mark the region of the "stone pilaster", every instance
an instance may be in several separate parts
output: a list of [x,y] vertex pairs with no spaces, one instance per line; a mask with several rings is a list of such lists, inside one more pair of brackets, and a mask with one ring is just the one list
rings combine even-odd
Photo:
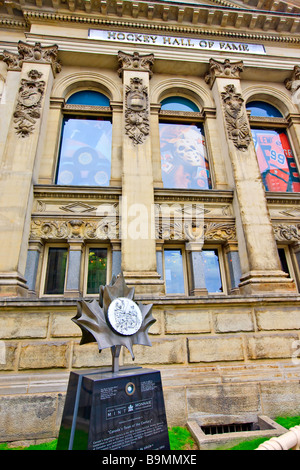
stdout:
[[45,125],[53,79],[55,74],[60,68],[57,62],[57,46],[43,47],[38,43],[32,46],[19,41],[18,48],[18,54],[4,52],[3,59],[8,66],[9,71],[19,72],[19,82],[16,87],[17,93],[13,112],[11,117],[5,146],[3,151],[0,177],[1,181],[0,206],[1,219],[0,234],[0,264],[1,268],[0,277],[0,296],[28,296],[28,288],[25,277],[25,271],[28,243],[31,212],[33,197],[33,185],[37,180],[40,152],[45,134]]
[[67,267],[66,280],[66,286],[65,290],[64,295],[68,297],[78,297],[81,295],[80,282],[81,262],[82,258],[83,245],[83,241],[80,237],[79,239],[73,238],[68,240],[69,246],[68,263]]
[[163,289],[163,282],[157,272],[156,259],[154,201],[153,177],[151,151],[150,128],[149,82],[152,73],[151,69],[154,61],[153,55],[140,56],[136,51],[133,55],[120,52],[119,57],[119,75],[123,78],[124,94],[123,124],[122,187],[121,233],[122,239],[122,268],[127,284],[134,286],[138,294],[160,294]]
[[186,243],[185,248],[188,258],[189,256],[190,278],[190,284],[191,288],[190,290],[190,294],[196,296],[207,295],[208,293],[205,282],[204,267],[203,254],[202,256],[203,241],[199,242],[190,242]]
[[287,278],[281,267],[276,244],[267,205],[264,188],[261,177],[241,89],[240,80],[240,73],[243,68],[241,62],[231,64],[228,60],[223,63],[211,60],[209,72],[206,76],[206,80],[211,86],[217,109],[218,125],[224,156],[230,163],[232,171],[232,182],[235,192],[233,205],[235,212],[242,277],[239,287],[242,294],[282,293],[295,292],[296,288],[294,281]]

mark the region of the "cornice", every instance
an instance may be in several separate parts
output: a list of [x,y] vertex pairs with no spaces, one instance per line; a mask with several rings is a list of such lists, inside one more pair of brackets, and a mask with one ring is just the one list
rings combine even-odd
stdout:
[[[43,6],[44,0],[40,0],[39,7],[33,5],[27,0],[15,0],[10,7],[7,14],[2,15],[0,22],[0,27],[28,27],[35,22],[62,22],[97,26],[139,28],[155,31],[170,32],[216,36],[231,38],[240,38],[290,43],[299,43],[300,19],[297,7],[287,8],[285,12],[276,11],[279,2],[267,0],[272,11],[266,11],[259,9],[250,9],[247,4],[245,8],[223,0],[212,0],[217,5],[201,5],[196,3],[164,2],[153,2],[125,0],[67,0],[61,7],[59,0],[52,0],[53,7]],[[259,8],[264,4],[266,0],[259,0]],[[18,10],[18,18],[13,14]],[[243,0],[246,5],[247,0]]]

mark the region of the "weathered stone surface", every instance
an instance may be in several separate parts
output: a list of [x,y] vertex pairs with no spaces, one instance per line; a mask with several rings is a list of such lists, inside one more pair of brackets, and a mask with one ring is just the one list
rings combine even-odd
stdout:
[[[135,362],[138,364],[177,364],[184,363],[186,358],[186,349],[185,342],[184,338],[177,338],[173,339],[165,338],[163,339],[155,339],[151,340],[152,347],[147,347],[139,345],[135,345],[133,350],[136,358]],[[123,348],[125,352],[124,359],[125,364],[132,363],[131,356],[127,350]]]
[[254,327],[251,313],[237,312],[237,313],[234,312],[230,313],[226,313],[216,314],[214,319],[215,321],[215,331],[219,333],[233,332],[244,331],[254,331]]
[[4,341],[0,341],[0,370],[14,370],[15,367],[17,350],[18,346],[17,343],[13,343]]
[[47,334],[49,315],[48,313],[32,313],[28,312],[12,313],[8,312],[0,315],[0,339],[25,338],[45,338]]
[[[82,345],[76,343],[73,348],[72,367],[76,368],[85,367],[97,367],[110,366],[112,363],[112,358],[110,348],[105,349],[100,352],[96,343],[93,343]],[[123,363],[120,359],[120,365]]]
[[51,336],[56,337],[77,337],[81,336],[81,331],[79,327],[71,320],[76,314],[76,312],[60,312],[52,314],[51,320],[51,326],[50,330]]
[[165,311],[166,333],[171,334],[176,334],[184,332],[188,334],[192,333],[211,332],[210,319],[210,315],[204,311],[185,309],[187,310],[182,311],[178,310],[170,311]]
[[167,418],[168,426],[185,426],[187,421],[187,415],[186,394],[186,390],[184,386],[164,389],[164,399]]
[[273,382],[261,383],[261,400],[263,409],[265,414],[271,417],[282,416],[299,416],[300,412],[300,391],[299,380],[295,381],[288,381],[277,383]]
[[189,418],[194,417],[201,417],[201,422],[205,425],[205,418],[211,419],[212,415],[216,419],[219,415],[220,419],[224,416],[233,416],[237,414],[237,409],[240,416],[254,414],[260,412],[259,388],[257,384],[222,384],[218,385],[210,385],[191,387],[187,388],[187,396],[188,414]]
[[228,361],[244,360],[243,343],[242,338],[231,335],[229,336],[212,336],[194,337],[196,338],[189,337],[188,340],[189,362],[205,362]]
[[69,363],[70,347],[68,342],[33,342],[24,344],[21,347],[19,363],[19,369],[34,369],[57,368],[63,368],[67,367]]
[[291,358],[293,351],[293,342],[298,339],[298,334],[261,334],[251,335],[247,337],[247,348],[248,354],[250,359],[256,359],[279,358]]
[[36,395],[4,396],[0,397],[0,413],[1,417],[0,436],[0,440],[6,442],[12,440],[42,438],[52,437],[55,436],[56,428],[57,398],[57,394],[49,395]]
[[256,316],[257,320],[258,330],[289,330],[300,329],[300,318],[299,309],[287,308],[283,308],[281,309],[255,309]]

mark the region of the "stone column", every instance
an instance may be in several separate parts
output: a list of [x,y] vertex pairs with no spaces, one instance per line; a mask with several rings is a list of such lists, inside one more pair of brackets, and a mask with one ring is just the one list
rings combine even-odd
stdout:
[[25,279],[26,279],[29,292],[29,295],[36,296],[36,290],[35,290],[37,275],[40,256],[43,246],[42,240],[30,240],[28,249],[26,266],[25,275]]
[[121,241],[119,240],[111,240],[112,254],[112,264],[111,275],[114,276],[118,276],[122,269],[122,264],[121,245]]
[[229,273],[231,285],[231,294],[239,293],[239,287],[240,280],[242,276],[237,242],[233,241],[228,241],[225,246],[225,251],[228,265],[229,269]]
[[239,287],[242,294],[282,293],[295,292],[296,288],[294,281],[287,278],[281,267],[263,185],[247,116],[240,83],[240,73],[243,69],[242,62],[231,63],[228,59],[223,63],[210,59],[210,71],[206,76],[206,81],[211,86],[217,109],[217,118],[224,157],[230,163],[232,171],[232,182],[234,189],[234,199],[233,203],[236,219],[236,224],[242,275]]
[[37,178],[39,166],[39,158],[44,141],[46,120],[54,74],[58,71],[59,67],[56,61],[57,53],[57,46],[49,47],[43,47],[38,43],[32,46],[19,41],[18,54],[4,53],[3,58],[10,68],[19,69],[20,73],[20,81],[17,88],[17,96],[13,114],[9,126],[7,138],[3,152],[0,177],[0,215],[0,244],[1,248],[0,257],[0,296],[28,296],[28,287],[24,276],[26,263],[33,193],[33,185]]
[[208,295],[208,293],[205,282],[204,267],[202,251],[203,246],[203,242],[188,242],[185,246],[186,253],[189,259],[190,277],[190,294],[195,296]]
[[68,260],[66,278],[66,286],[65,290],[64,295],[70,297],[78,297],[81,295],[80,282],[81,263],[82,257],[83,245],[83,241],[81,238],[77,239],[68,239],[69,247]]
[[153,55],[141,56],[136,52],[132,55],[119,52],[119,58],[120,68],[119,72],[123,79],[124,93],[123,125],[122,184],[121,234],[122,240],[122,268],[127,284],[135,287],[137,294],[158,294],[163,292],[163,282],[157,272],[156,259],[153,175],[152,165],[150,130],[149,81],[151,74],[151,68],[154,61]]

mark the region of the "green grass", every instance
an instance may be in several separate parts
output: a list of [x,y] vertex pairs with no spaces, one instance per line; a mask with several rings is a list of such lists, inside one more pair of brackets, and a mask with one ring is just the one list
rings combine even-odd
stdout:
[[169,429],[170,450],[190,450],[195,449],[197,448],[195,443],[190,433],[186,427],[173,427]]

